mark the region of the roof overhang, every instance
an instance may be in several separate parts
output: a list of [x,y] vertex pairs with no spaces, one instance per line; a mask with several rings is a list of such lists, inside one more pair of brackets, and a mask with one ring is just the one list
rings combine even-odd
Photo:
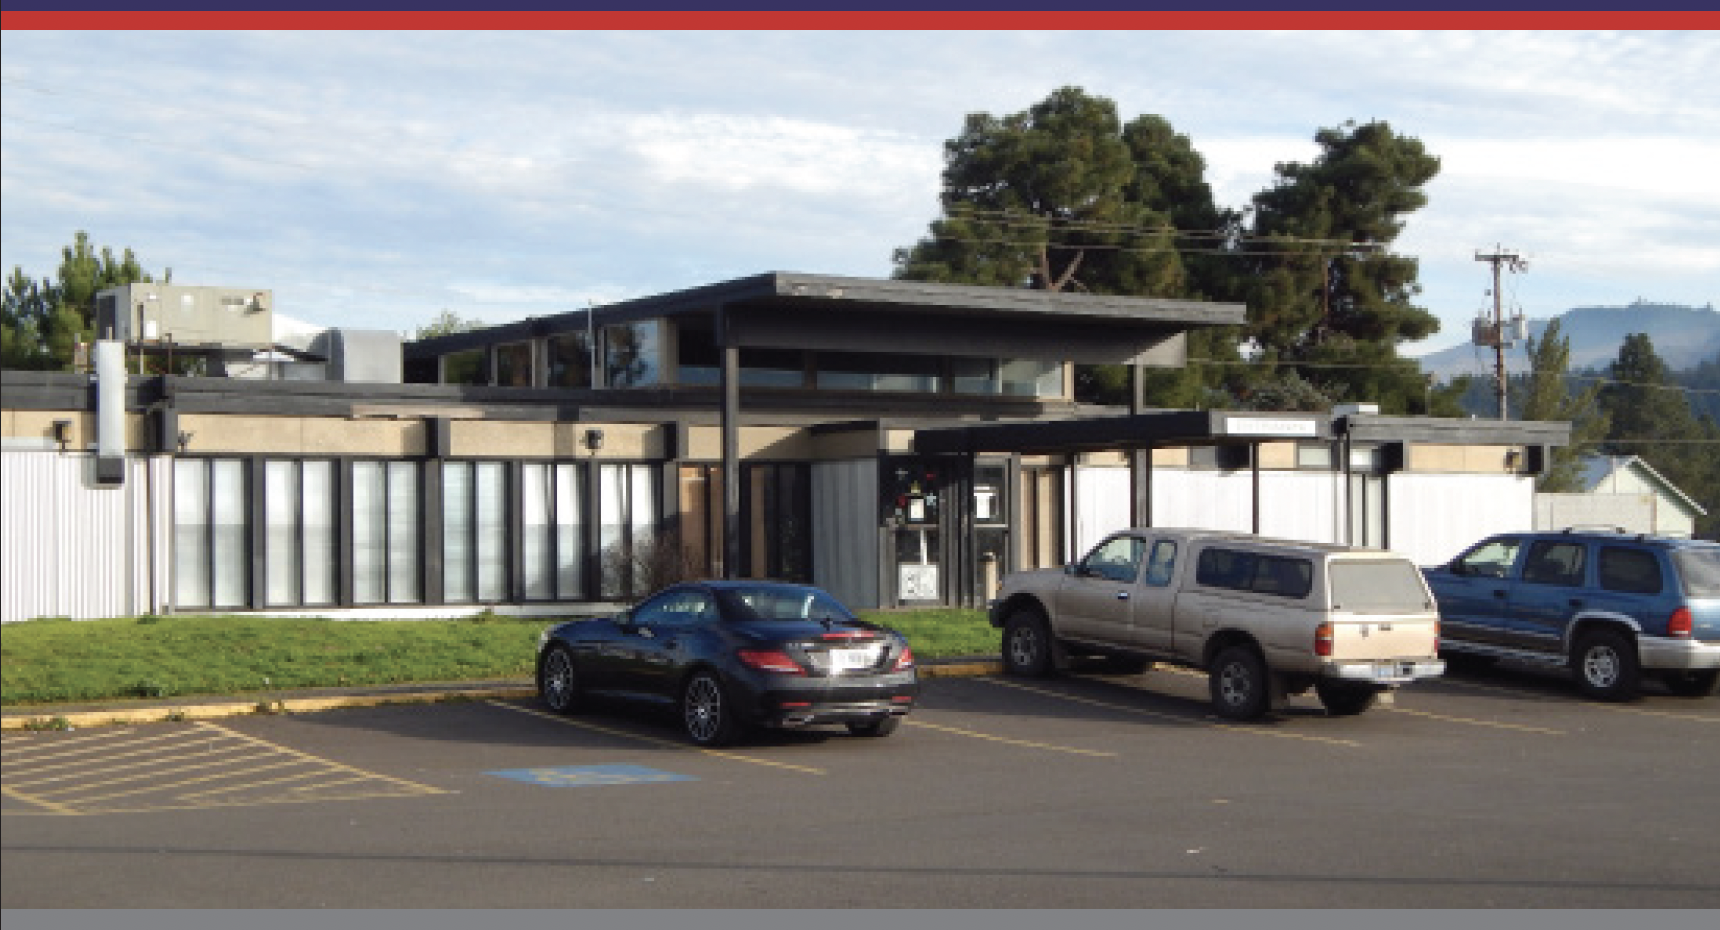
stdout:
[[1331,416],[1324,414],[1205,411],[1162,411],[1122,416],[1083,418],[1059,421],[981,424],[916,430],[914,440],[915,451],[928,454],[982,453],[1065,454],[1125,449],[1225,444],[1293,440],[1330,440],[1333,436]]
[[1102,295],[789,273],[768,273],[714,285],[613,304],[588,312],[578,311],[407,344],[406,358],[434,357],[473,348],[622,323],[696,315],[712,317],[720,345],[778,348],[1177,366],[1186,361],[1184,332],[1193,328],[1242,325],[1247,319],[1244,304]]

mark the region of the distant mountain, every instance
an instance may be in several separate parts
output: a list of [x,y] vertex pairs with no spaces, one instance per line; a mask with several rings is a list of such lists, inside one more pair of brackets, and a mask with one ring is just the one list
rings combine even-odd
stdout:
[[[1672,371],[1684,370],[1720,356],[1720,313],[1711,304],[1704,308],[1639,301],[1624,307],[1579,307],[1558,315],[1562,335],[1570,341],[1570,372],[1604,368],[1615,360],[1627,335],[1647,332],[1656,352]],[[1495,362],[1493,349],[1474,345],[1462,345],[1424,355],[1420,360],[1422,371],[1435,375],[1442,384],[1459,375],[1492,375]],[[1529,372],[1526,342],[1519,342],[1507,349],[1507,368],[1513,375]],[[1526,320],[1530,336],[1540,340],[1550,321],[1543,319]]]

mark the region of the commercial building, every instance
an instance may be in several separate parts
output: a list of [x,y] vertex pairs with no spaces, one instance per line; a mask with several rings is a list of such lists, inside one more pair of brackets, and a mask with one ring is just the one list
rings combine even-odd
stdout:
[[1134,523],[1228,528],[1280,536],[1391,547],[1431,563],[1484,533],[1532,525],[1533,479],[1550,448],[1568,441],[1568,425],[1380,416],[1365,405],[1315,414],[1155,410],[1139,388],[1129,409],[1097,408],[1074,401],[1074,364],[1185,365],[1187,331],[1244,322],[1241,305],[777,273],[403,345],[393,360],[389,340],[338,331],[295,348],[259,378],[126,375],[135,340],[97,344],[93,374],[0,373],[0,517],[5,560],[0,619],[231,610],[357,616],[443,616],[480,609],[571,614],[630,599],[673,577],[723,575],[812,580],[857,607],[982,603],[999,573],[1061,563],[1111,530]]

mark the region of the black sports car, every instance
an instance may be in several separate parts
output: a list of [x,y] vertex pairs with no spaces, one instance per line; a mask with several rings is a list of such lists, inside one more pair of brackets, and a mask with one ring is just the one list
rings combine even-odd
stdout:
[[855,735],[888,736],[917,700],[918,680],[912,652],[901,634],[859,619],[828,593],[813,586],[759,581],[706,581],[678,584],[662,590],[619,617],[564,622],[543,631],[537,657],[537,690],[548,707],[559,713],[574,713],[587,696],[612,696],[678,707],[688,737],[700,746],[729,744],[754,726],[793,728],[842,723]]

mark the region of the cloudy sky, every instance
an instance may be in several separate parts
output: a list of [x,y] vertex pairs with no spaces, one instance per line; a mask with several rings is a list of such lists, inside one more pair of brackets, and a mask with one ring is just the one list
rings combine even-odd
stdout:
[[888,277],[892,250],[918,239],[936,213],[943,145],[970,112],[1018,113],[1066,84],[1115,100],[1122,119],[1159,113],[1195,143],[1221,204],[1240,207],[1271,182],[1275,162],[1312,160],[1317,129],[1377,118],[1422,141],[1443,165],[1397,247],[1421,260],[1424,305],[1443,320],[1442,332],[1410,354],[1465,342],[1472,317],[1491,305],[1489,269],[1474,254],[1500,244],[1532,263],[1503,289],[1506,303],[1531,317],[1640,299],[1704,306],[1720,296],[1720,34],[1709,32],[596,32],[5,32],[0,34],[0,267],[48,277],[77,229],[103,245],[132,248],[149,271],[186,283],[273,289],[278,312],[315,324],[411,332],[443,310],[491,323],[776,271]]

